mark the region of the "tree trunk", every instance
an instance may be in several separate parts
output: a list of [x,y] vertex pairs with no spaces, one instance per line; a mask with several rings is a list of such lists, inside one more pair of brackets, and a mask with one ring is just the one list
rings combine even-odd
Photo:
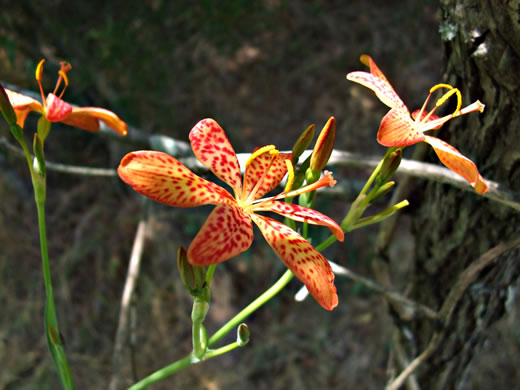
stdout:
[[[520,0],[441,0],[443,19],[439,30],[445,43],[446,82],[461,89],[464,106],[478,99],[487,105],[483,114],[470,114],[450,121],[439,131],[438,136],[452,144],[477,164],[482,175],[516,191],[520,191]],[[449,186],[431,182],[423,185],[420,205],[415,209],[414,229],[417,240],[413,295],[416,300],[440,309],[453,287],[466,269],[487,251],[501,243],[510,243],[517,239],[520,216],[515,210]],[[486,329],[504,314],[508,288],[520,274],[519,247],[515,244],[487,254],[494,258],[480,268],[454,308],[451,318],[445,316],[439,325],[429,320],[415,320],[412,326],[417,354],[427,348],[433,334],[437,332],[439,343],[432,355],[418,370],[417,377],[422,389],[465,389],[465,372],[486,334]],[[431,160],[437,159],[431,151]]]

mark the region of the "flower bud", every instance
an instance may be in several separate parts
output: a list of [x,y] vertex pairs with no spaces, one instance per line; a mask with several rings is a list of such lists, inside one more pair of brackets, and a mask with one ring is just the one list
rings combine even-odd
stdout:
[[309,126],[304,130],[292,148],[293,162],[296,166],[298,159],[301,155],[304,152],[311,142],[314,136],[315,130],[315,125],[313,124]]
[[33,162],[33,166],[35,170],[40,176],[45,177],[45,162],[43,148],[43,144],[40,138],[35,132],[33,142],[33,150],[35,158]]
[[41,116],[39,120],[38,119],[37,132],[39,137],[43,144],[45,140],[50,132],[51,128],[51,122],[44,117],[46,116]]
[[336,133],[336,124],[335,119],[332,115],[323,128],[317,140],[311,156],[310,167],[314,172],[320,172],[326,165],[329,159],[333,149],[335,141]]
[[370,194],[370,203],[373,203],[383,197],[394,187],[395,183],[394,181],[390,181],[385,183],[378,188],[377,189],[374,194]]
[[187,256],[187,252],[185,248],[179,247],[177,255],[177,264],[180,275],[183,283],[185,287],[192,296],[197,297],[205,295],[206,282],[205,280],[206,274],[205,267],[195,266],[189,263]]
[[381,168],[378,178],[381,184],[385,183],[389,179],[394,175],[398,168],[402,159],[402,149],[398,148],[389,154],[385,159]]
[[11,104],[6,92],[2,85],[0,85],[0,109],[5,119],[8,123],[10,125],[16,124],[17,120],[16,114]]
[[237,329],[237,344],[242,347],[246,345],[249,341],[250,333],[248,326],[244,323],[241,323]]

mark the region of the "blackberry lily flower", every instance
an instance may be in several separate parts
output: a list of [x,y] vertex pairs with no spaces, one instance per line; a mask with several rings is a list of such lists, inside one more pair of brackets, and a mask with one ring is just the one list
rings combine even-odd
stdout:
[[[455,117],[478,111],[483,112],[485,106],[478,100],[466,107],[461,109],[462,103],[461,95],[459,90],[447,84],[439,84],[430,89],[430,92],[422,108],[411,113],[394,90],[384,75],[369,55],[362,55],[360,61],[370,68],[370,72],[352,72],[347,75],[347,79],[358,83],[374,91],[379,99],[391,109],[383,118],[377,134],[377,140],[381,145],[389,147],[402,147],[412,145],[422,141],[431,145],[442,163],[450,169],[465,178],[475,189],[477,193],[481,194],[486,192],[488,188],[487,184],[479,173],[475,164],[452,146],[441,139],[424,134],[425,131],[438,129],[446,122]],[[457,95],[457,106],[455,111],[451,114],[440,118],[432,113],[443,104],[453,95]],[[436,103],[434,108],[428,113],[425,108],[432,93],[440,88],[449,89]]]
[[[55,90],[45,98],[41,82],[41,77],[45,60],[41,60],[37,67],[35,77],[39,85],[42,98],[42,103],[28,96],[6,89],[5,90],[12,106],[16,112],[18,125],[23,128],[25,120],[30,111],[34,111],[40,113],[50,122],[60,122],[89,131],[98,131],[100,126],[98,121],[101,121],[121,135],[127,135],[127,126],[125,122],[119,119],[117,115],[110,111],[105,109],[94,107],[73,107],[61,98],[68,84],[68,78],[66,74],[71,68],[70,64],[66,62],[61,62],[61,69],[58,71],[59,75],[56,85]],[[63,80],[65,86],[58,97],[56,94]]]
[[218,177],[232,188],[234,196],[220,186],[196,175],[169,154],[153,151],[135,151],[124,156],[118,168],[119,176],[136,191],[158,202],[175,207],[194,207],[209,204],[216,205],[188,249],[188,261],[194,265],[203,266],[222,262],[247,250],[253,241],[252,221],[256,223],[269,244],[285,264],[306,286],[310,293],[325,309],[332,310],[339,302],[333,282],[334,275],[328,262],[312,245],[299,234],[287,226],[273,219],[256,213],[260,211],[270,211],[301,222],[326,226],[343,242],[344,234],[340,226],[330,218],[312,209],[279,201],[284,198],[298,195],[328,185],[332,186],[336,183],[327,171],[323,177],[313,184],[294,191],[285,191],[271,198],[260,199],[277,186],[289,170],[288,190],[294,176],[292,166],[292,153],[279,153],[273,144],[258,148],[246,163],[245,173],[242,180],[238,159],[224,131],[214,119],[204,119],[195,125],[189,136],[195,156]]

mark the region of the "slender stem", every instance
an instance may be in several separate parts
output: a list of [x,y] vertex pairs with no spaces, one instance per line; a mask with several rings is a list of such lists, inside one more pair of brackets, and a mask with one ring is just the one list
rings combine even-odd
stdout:
[[379,173],[380,170],[385,159],[395,148],[388,148],[385,154],[378,164],[365,184],[358,197],[365,194],[368,190]]
[[46,295],[46,301],[44,319],[45,317],[45,332],[47,336],[48,345],[62,383],[63,387],[68,390],[75,389],[60,334],[58,324],[54,300],[49,258],[48,253],[45,216],[45,204],[46,180],[31,168],[38,218],[38,224],[39,228],[43,276]]
[[213,276],[214,273],[216,268],[216,264],[212,264],[208,266],[208,268],[206,272],[206,282],[208,285],[208,287],[211,283]]
[[291,281],[294,276],[290,270],[287,270],[272,286],[247,306],[230,320],[211,336],[208,342],[209,348],[215,344],[234,328],[240,324],[246,318],[277,294]]
[[229,344],[219,348],[212,350],[208,350],[204,356],[202,360],[206,360],[222,355],[235,349],[241,347],[241,345],[236,341]]
[[162,380],[166,377],[171,375],[189,366],[197,361],[197,359],[194,359],[191,353],[190,354],[159,370],[144,378],[140,381],[128,388],[128,390],[140,390],[145,388],[157,382]]

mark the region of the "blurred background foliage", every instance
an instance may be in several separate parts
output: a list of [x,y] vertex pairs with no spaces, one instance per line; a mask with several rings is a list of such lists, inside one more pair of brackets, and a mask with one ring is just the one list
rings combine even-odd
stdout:
[[[77,2],[61,0],[1,2],[0,27],[0,79],[37,92],[33,69],[41,58],[47,58],[43,86],[48,93],[53,90],[60,59],[71,62],[70,85],[64,99],[77,104],[101,106],[115,111],[124,120],[150,134],[165,134],[185,141],[194,123],[205,117],[213,117],[224,127],[237,152],[246,152],[257,146],[274,143],[281,149],[289,149],[301,131],[314,122],[319,130],[332,114],[338,123],[337,149],[381,155],[384,150],[374,141],[378,123],[387,109],[361,87],[346,83],[345,73],[363,68],[358,57],[365,52],[374,58],[407,104],[420,107],[430,86],[442,79],[442,42],[437,31],[441,16],[437,1],[291,1],[275,0],[181,1],[147,0]],[[298,305],[292,299],[300,284],[294,281],[287,290],[248,320],[252,338],[247,348],[191,368],[153,388],[162,389],[199,388],[213,390],[233,388],[278,389],[381,389],[386,377],[389,339],[388,316],[380,299],[358,285],[337,278],[340,307],[328,314],[310,299]],[[111,357],[123,284],[142,201],[116,178],[80,177],[49,172],[48,209],[49,243],[58,314],[78,389],[105,389],[111,374]],[[20,158],[0,147],[0,225],[0,367],[0,389],[55,389],[59,387],[42,331],[43,296],[36,217],[27,169]],[[187,246],[211,209],[182,210],[153,205],[135,306],[135,348],[125,350],[123,371],[126,385],[132,383],[132,354],[135,373],[140,377],[184,355],[191,349],[190,320],[191,300],[180,283],[175,264],[177,246]],[[207,328],[210,333],[271,284],[285,268],[260,238],[250,251],[217,267]],[[81,130],[55,126],[46,146],[48,160],[69,164],[113,168],[131,147]],[[370,259],[376,230],[367,229],[350,234],[345,242],[325,253],[333,260],[370,276]],[[504,342],[498,363],[483,362],[483,371],[497,369],[515,371],[520,342],[520,337],[508,322],[497,337]],[[392,253],[405,264],[413,255],[413,240],[406,215]],[[321,203],[318,208],[339,221],[348,209],[347,199]],[[343,169],[335,176],[365,178],[367,173]],[[326,234],[322,229],[313,229],[316,242]],[[12,142],[6,126],[1,125],[0,134]],[[34,121],[27,121],[26,133],[32,133]]]

